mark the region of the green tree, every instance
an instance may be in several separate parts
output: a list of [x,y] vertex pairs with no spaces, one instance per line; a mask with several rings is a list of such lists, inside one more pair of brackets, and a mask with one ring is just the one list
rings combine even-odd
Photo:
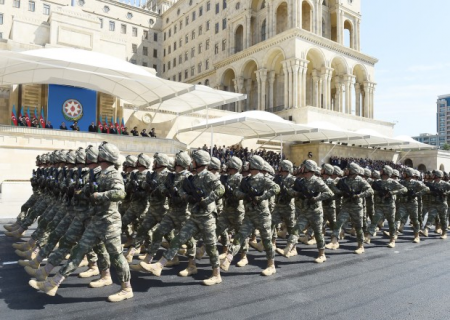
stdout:
[[447,143],[445,143],[442,147],[443,150],[448,150],[446,151],[450,150],[450,145]]

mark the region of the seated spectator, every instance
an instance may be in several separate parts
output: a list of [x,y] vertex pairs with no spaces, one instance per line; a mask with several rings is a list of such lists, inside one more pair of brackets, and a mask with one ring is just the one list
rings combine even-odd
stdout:
[[124,127],[122,131],[122,135],[129,135],[128,130],[127,132],[127,127]]
[[143,129],[140,134],[141,134],[142,137],[149,137],[149,136],[146,131],[146,129]]
[[107,125],[104,125],[102,128],[102,133],[107,134],[108,134],[108,129]]
[[150,135],[150,137],[156,138],[155,129],[153,128],[151,128]]
[[45,125],[45,128],[49,129],[53,129],[53,126],[50,121],[47,121]]
[[63,121],[60,126],[60,130],[68,130],[68,129]]
[[74,131],[79,131],[78,122],[76,121],[69,127]]
[[19,116],[18,121],[18,126],[26,126],[26,122],[24,117],[23,116]]
[[91,122],[91,123],[88,129],[88,132],[97,132],[97,125],[96,127],[94,122]]
[[34,117],[32,120],[31,125],[31,127],[35,127],[35,128],[39,127],[39,124],[38,119]]
[[131,130],[131,134],[134,136],[139,136],[139,133],[136,126],[132,129],[134,130]]
[[117,134],[117,130],[113,124],[111,124],[109,129],[109,133],[112,134]]

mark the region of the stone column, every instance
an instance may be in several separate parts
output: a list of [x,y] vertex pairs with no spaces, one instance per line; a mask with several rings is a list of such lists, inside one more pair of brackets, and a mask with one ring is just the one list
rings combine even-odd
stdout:
[[299,106],[299,93],[300,89],[299,84],[299,65],[300,61],[295,59],[291,61],[292,75],[292,103],[292,108],[298,108]]
[[300,106],[302,107],[306,107],[306,86],[307,72],[307,68],[309,61],[307,60],[302,59],[301,61],[300,59],[300,68],[299,72],[301,75],[301,90],[300,95],[301,99]]
[[331,80],[333,69],[331,68],[326,67],[322,67],[321,72],[322,81],[323,89],[322,87],[324,105],[324,109],[331,110]]
[[268,74],[268,83],[269,87],[268,100],[268,107],[270,112],[273,112],[274,104],[274,89],[275,75],[275,71],[270,71]]
[[290,65],[290,64],[289,60],[287,63],[288,79],[288,107],[289,109],[292,108],[293,104],[293,78],[292,69]]
[[245,17],[246,27],[246,34],[245,45],[244,49],[246,49],[250,47],[251,31],[251,17],[252,16],[248,15]]
[[257,106],[256,110],[261,110],[261,89],[262,85],[261,80],[260,70],[256,70],[255,72],[256,76],[257,86]]
[[[234,79],[233,80],[235,88],[235,91],[239,93],[244,93],[243,87],[244,81],[243,77],[239,77]],[[244,108],[244,101],[240,101],[236,103],[236,112],[242,112]]]
[[319,101],[319,108],[324,108],[322,96],[323,96],[323,83],[322,78],[319,73],[318,91],[319,93],[318,97]]
[[343,35],[342,31],[343,25],[343,13],[340,9],[340,5],[336,4],[336,9],[337,27],[337,43],[341,44],[342,46],[343,42]]
[[336,91],[334,101],[334,111],[341,112],[342,112],[341,95],[342,86],[337,76],[335,85]]
[[374,99],[375,83],[371,83],[370,89],[370,93],[369,102],[370,108],[369,117],[373,119],[374,117]]
[[245,111],[251,110],[252,96],[251,92],[252,88],[252,79],[245,79],[245,88],[247,96],[246,105],[246,109]]
[[313,83],[312,94],[313,92],[313,106],[317,108],[319,108],[319,82],[320,76],[319,78],[319,73],[315,68],[312,73]]
[[287,65],[288,63],[287,61],[283,61],[282,63],[283,67],[284,79],[284,109],[288,109],[289,103],[289,96],[288,98],[289,92],[289,82],[288,69]]
[[343,78],[344,82],[345,92],[345,113],[350,114],[352,113],[352,109],[351,92],[351,85],[353,81],[354,76],[352,75],[345,75]]
[[355,112],[356,116],[361,116],[361,90],[359,82],[354,84],[355,92]]
[[364,100],[363,113],[363,117],[369,118],[370,116],[370,83],[368,82],[364,82]]
[[361,20],[359,19],[357,19],[355,36],[356,36],[356,45],[355,50],[359,51],[361,50],[360,45],[360,26]]
[[314,10],[318,13],[316,14],[317,26],[317,30],[316,34],[320,36],[321,38],[322,34],[322,14],[323,16],[322,9],[322,5],[320,0],[317,0],[316,3],[316,8],[318,9]]
[[265,69],[260,69],[259,72],[259,82],[260,82],[259,86],[260,90],[259,95],[260,98],[259,99],[260,103],[259,104],[258,109],[262,111],[266,111],[266,92],[267,74],[267,70]]

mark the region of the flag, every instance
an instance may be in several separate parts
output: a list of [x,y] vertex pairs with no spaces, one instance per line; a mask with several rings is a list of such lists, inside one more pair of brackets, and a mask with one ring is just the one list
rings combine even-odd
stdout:
[[113,118],[111,115],[110,128],[112,126],[114,129],[114,123]]
[[37,107],[35,107],[34,112],[34,118],[38,119],[37,111]]
[[25,119],[28,127],[31,127],[31,122],[29,117],[30,113],[29,108],[28,106],[27,111],[25,115]]
[[124,118],[122,117],[121,132],[123,132],[125,127]]
[[18,124],[16,115],[15,106],[14,104],[13,107],[11,117],[11,125],[17,126]]
[[107,122],[107,118],[105,115],[104,126],[107,130],[108,135],[109,133],[109,127]]
[[98,133],[102,133],[103,127],[101,119],[101,116],[99,116],[98,125]]
[[41,112],[39,120],[40,126],[41,128],[45,128],[44,110],[43,106],[41,109]]
[[24,106],[22,106],[19,111],[19,118],[23,116],[23,109],[22,111],[23,107]]
[[121,128],[118,122],[117,123],[117,118],[116,116],[116,120],[115,124],[117,132],[117,134],[121,134]]

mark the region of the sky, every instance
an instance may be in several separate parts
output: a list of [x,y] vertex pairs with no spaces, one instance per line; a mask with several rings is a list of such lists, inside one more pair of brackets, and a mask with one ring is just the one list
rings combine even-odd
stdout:
[[374,95],[374,106],[375,118],[396,123],[395,128],[395,135],[405,135],[414,136],[423,133],[436,133],[436,102],[439,95],[450,94],[450,59],[447,21],[450,10],[450,0],[419,1],[403,0],[361,0],[361,52],[376,58],[380,61],[375,65],[375,75],[376,89]]

